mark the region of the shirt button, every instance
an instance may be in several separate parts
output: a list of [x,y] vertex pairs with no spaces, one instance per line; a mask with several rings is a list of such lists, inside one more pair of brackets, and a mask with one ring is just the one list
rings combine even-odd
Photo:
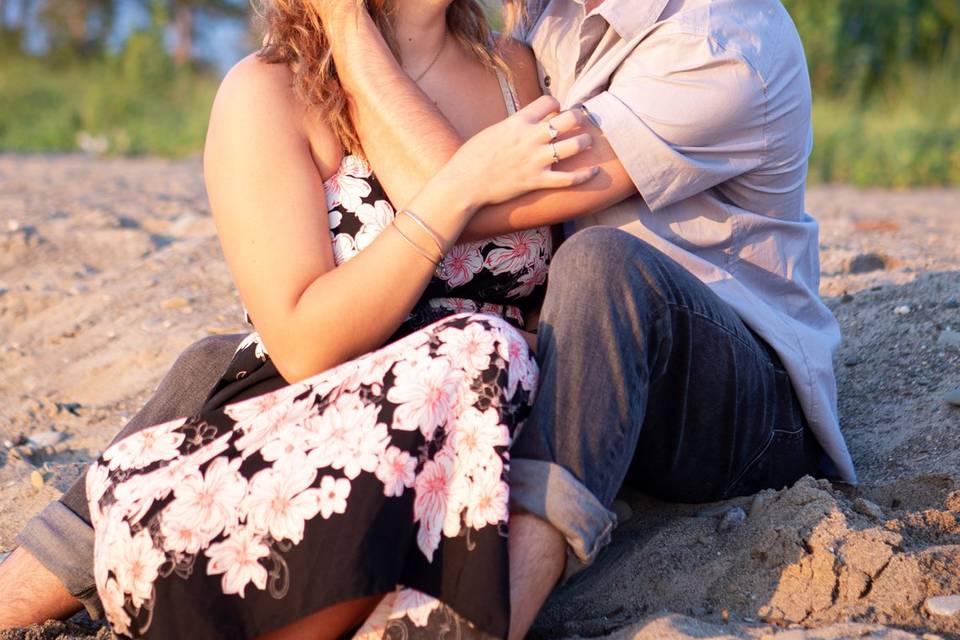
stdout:
[[543,82],[545,87],[549,88],[551,85],[551,78],[549,75],[545,75],[544,78]]

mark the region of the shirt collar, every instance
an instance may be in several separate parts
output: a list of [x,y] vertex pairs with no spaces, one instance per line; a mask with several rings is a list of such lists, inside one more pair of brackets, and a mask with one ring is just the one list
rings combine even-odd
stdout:
[[[625,40],[630,40],[655,22],[662,14],[669,0],[605,0],[594,12],[604,18],[617,32]],[[577,4],[584,5],[586,0],[571,0]]]

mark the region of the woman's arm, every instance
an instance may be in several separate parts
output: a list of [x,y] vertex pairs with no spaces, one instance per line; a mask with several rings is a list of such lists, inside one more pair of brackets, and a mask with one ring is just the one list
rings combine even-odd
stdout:
[[[463,139],[429,99],[410,79],[398,64],[366,11],[355,11],[356,3],[346,0],[325,4],[324,22],[337,36],[332,43],[339,76],[350,97],[355,123],[364,148],[384,187],[396,203],[406,202],[462,145]],[[512,231],[562,222],[599,211],[636,193],[636,188],[601,131],[575,111],[579,126],[566,135],[574,136],[585,131],[593,137],[593,147],[559,164],[558,169],[567,171],[599,166],[597,177],[575,187],[532,192],[506,202],[484,208],[468,223],[463,240],[480,239]],[[514,69],[522,98],[530,99],[539,92],[535,77],[535,62],[531,53],[523,47],[514,44],[507,52]]]
[[[241,296],[281,374],[290,382],[307,377],[381,346],[412,309],[434,271],[434,265],[417,252],[391,227],[355,257],[335,269],[321,172],[337,165],[340,149],[330,133],[294,98],[287,69],[248,57],[226,76],[213,106],[204,159],[206,185],[224,254]],[[556,108],[556,102],[545,97],[507,120],[472,137],[410,201],[408,206],[438,235],[446,252],[455,242],[478,207],[512,197],[527,190],[582,182],[592,175],[589,170],[571,173],[550,171],[551,152],[545,138],[546,126],[541,120]],[[397,224],[424,249],[436,251],[427,235],[402,216]]]

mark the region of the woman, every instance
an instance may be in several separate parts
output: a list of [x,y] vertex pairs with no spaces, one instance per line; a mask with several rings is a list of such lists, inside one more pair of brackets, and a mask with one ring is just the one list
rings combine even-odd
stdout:
[[[477,209],[537,189],[582,184],[596,171],[556,172],[551,165],[590,146],[589,136],[559,137],[579,124],[576,113],[555,114],[556,102],[537,95],[530,55],[516,45],[494,46],[480,6],[472,0],[371,1],[369,8],[407,69],[469,141],[404,208],[395,210],[364,159],[338,86],[317,9],[306,0],[273,0],[266,6],[267,40],[262,52],[241,62],[225,79],[213,107],[205,156],[206,183],[225,256],[257,333],[246,340],[200,415],[144,430],[110,446],[86,478],[96,536],[95,568],[98,589],[114,632],[130,637],[340,637],[367,620],[360,634],[437,637],[443,629],[505,637],[509,622],[507,535],[509,446],[532,401],[537,373],[520,329],[543,282],[551,253],[550,230],[537,229],[470,244],[455,244]],[[507,77],[512,71],[525,107],[507,118],[519,105]]]

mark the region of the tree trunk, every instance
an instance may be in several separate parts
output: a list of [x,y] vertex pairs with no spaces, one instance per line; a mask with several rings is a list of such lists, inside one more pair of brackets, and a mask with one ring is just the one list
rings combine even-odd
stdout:
[[76,2],[67,8],[66,24],[69,35],[73,43],[81,45],[88,41],[86,8],[81,2]]
[[193,12],[190,6],[185,3],[178,3],[175,10],[174,23],[176,38],[173,55],[174,61],[177,65],[184,65],[189,63],[192,57]]

